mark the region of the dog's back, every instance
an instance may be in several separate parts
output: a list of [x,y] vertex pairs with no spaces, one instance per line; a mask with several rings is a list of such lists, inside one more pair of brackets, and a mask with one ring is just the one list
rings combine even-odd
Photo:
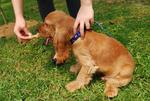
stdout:
[[[111,74],[113,71],[114,70],[116,71],[117,68],[119,68],[118,71],[119,72],[123,66],[124,65],[131,65],[131,69],[133,70],[134,66],[134,62],[132,58],[132,57],[128,51],[120,42],[113,38],[101,33],[99,33],[92,31],[87,31],[85,37],[84,41],[81,41],[85,44],[84,47],[89,50],[90,54],[95,62],[99,67],[99,70],[106,73]],[[121,67],[118,67],[119,66]]]

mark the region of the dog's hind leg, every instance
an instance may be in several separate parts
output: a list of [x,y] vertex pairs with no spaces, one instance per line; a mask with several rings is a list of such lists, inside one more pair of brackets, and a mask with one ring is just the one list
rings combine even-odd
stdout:
[[106,83],[104,92],[107,97],[112,97],[117,96],[119,87],[125,86],[126,85],[131,81],[132,77],[133,69],[134,67],[131,65],[124,65],[124,66],[120,72],[119,74],[114,77],[110,78],[112,77],[108,78],[104,78],[106,79]]
[[118,89],[119,87],[127,85],[131,80],[131,77],[123,77],[119,76],[121,77],[118,76],[117,78],[110,78],[106,81],[105,88],[104,92],[107,97],[112,97],[117,96],[118,92]]

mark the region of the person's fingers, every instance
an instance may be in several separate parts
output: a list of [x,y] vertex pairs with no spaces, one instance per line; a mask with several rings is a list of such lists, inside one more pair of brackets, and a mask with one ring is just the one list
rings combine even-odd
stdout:
[[91,26],[94,22],[94,18],[91,18],[90,20],[90,24]]
[[90,25],[89,21],[87,21],[85,22],[86,28],[86,29],[90,29]]
[[15,30],[15,32],[18,38],[26,40],[31,38],[28,36],[27,35],[24,30],[19,31],[21,30]]
[[77,19],[74,24],[73,30],[75,34],[76,33],[79,25],[79,21]]
[[16,35],[19,39],[26,39],[21,35],[20,31],[15,31]]
[[81,37],[83,40],[84,36],[84,22],[80,22],[80,29]]
[[29,37],[32,36],[32,33],[30,32],[29,31],[26,27],[24,30],[26,35],[28,35],[25,37]]

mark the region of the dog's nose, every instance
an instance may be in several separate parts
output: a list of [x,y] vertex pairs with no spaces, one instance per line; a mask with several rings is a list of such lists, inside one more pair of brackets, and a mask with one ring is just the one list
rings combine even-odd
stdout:
[[63,65],[65,61],[62,63],[57,63],[57,59],[56,58],[52,58],[52,62],[56,65],[59,66]]
[[56,58],[52,58],[52,61],[55,65],[57,61],[57,59]]

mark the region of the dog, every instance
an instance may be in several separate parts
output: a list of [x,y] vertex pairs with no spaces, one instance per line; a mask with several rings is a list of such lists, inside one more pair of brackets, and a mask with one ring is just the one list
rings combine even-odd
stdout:
[[76,80],[75,80],[71,82],[66,85],[66,89],[71,92],[84,87],[84,86],[89,84],[92,79],[92,75],[96,73],[97,72],[103,73],[104,75],[101,80],[105,80],[105,85],[104,94],[108,97],[112,97],[117,96],[119,88],[120,87],[127,85],[132,79],[133,72],[135,67],[135,64],[133,59],[131,55],[125,47],[119,42],[117,40],[102,33],[98,33],[91,30],[87,31],[85,31],[85,38],[83,39],[79,38],[73,43],[70,42],[70,40],[74,35],[73,30],[73,26],[75,21],[76,20],[71,17],[65,13],[61,11],[55,11],[53,12],[48,14],[43,24],[40,26],[38,34],[32,36],[32,38],[36,38],[41,37],[52,39],[51,40],[55,49],[55,54],[53,59],[54,59],[56,64],[60,64],[65,62],[65,61],[69,56],[69,51],[72,50],[74,54],[77,59],[77,64],[71,66],[70,71],[71,72],[78,74]]

